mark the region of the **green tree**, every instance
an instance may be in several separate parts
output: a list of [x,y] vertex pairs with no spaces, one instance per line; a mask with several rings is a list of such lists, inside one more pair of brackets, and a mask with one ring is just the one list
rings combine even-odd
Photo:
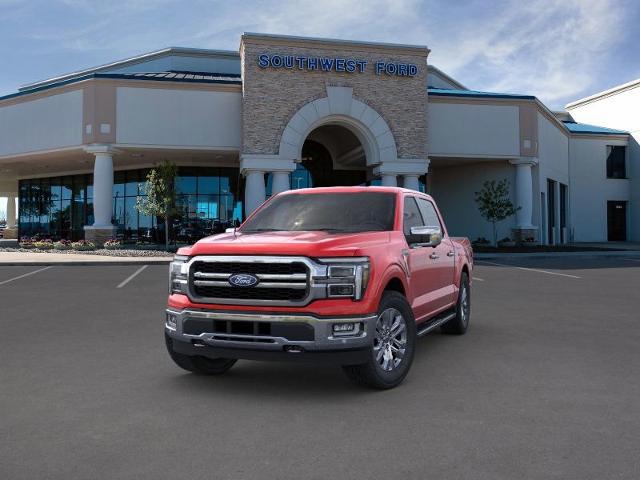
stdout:
[[492,224],[493,238],[493,245],[497,245],[497,223],[515,214],[520,207],[516,208],[510,200],[509,189],[509,185],[508,180],[504,179],[497,182],[494,180],[484,182],[483,187],[479,192],[475,192],[475,200],[482,217]]
[[137,196],[136,209],[144,215],[160,217],[164,219],[165,227],[165,246],[168,251],[169,245],[169,220],[176,212],[176,202],[175,179],[177,175],[177,166],[173,163],[165,160],[161,164],[150,170],[146,178],[146,184],[143,189],[146,196]]

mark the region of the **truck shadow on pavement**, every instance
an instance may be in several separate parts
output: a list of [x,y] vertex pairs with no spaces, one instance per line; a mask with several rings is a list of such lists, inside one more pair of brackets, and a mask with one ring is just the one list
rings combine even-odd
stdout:
[[[172,390],[178,389],[186,393],[206,396],[215,394],[218,398],[222,395],[227,395],[232,399],[240,395],[250,395],[276,399],[285,396],[290,399],[328,399],[354,395],[360,393],[364,395],[381,394],[419,388],[430,381],[428,377],[446,375],[446,371],[430,368],[430,363],[448,363],[447,356],[455,354],[455,350],[461,346],[461,342],[450,342],[458,338],[434,332],[418,340],[413,364],[405,381],[396,389],[381,391],[355,385],[344,375],[339,366],[330,366],[300,363],[239,361],[232,369],[220,376],[205,376],[182,372],[178,369],[173,369],[172,374],[167,380]],[[457,344],[448,348],[447,343]]]

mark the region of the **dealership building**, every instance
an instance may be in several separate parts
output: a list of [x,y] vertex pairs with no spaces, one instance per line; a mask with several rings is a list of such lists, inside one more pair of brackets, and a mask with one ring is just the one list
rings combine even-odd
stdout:
[[23,86],[16,93],[0,97],[0,197],[9,197],[6,237],[37,235],[56,238],[103,240],[112,236],[133,242],[157,241],[165,236],[163,220],[143,215],[135,208],[137,197],[145,194],[144,183],[148,170],[166,159],[178,165],[177,213],[168,228],[173,239],[188,242],[238,223],[272,194],[293,188],[341,185],[396,185],[429,193],[437,200],[452,235],[491,238],[491,225],[480,217],[474,196],[486,180],[507,180],[517,214],[499,224],[499,238],[530,239],[543,244],[640,240],[640,80],[569,104],[564,112],[552,112],[533,95],[474,91],[428,63],[428,47],[246,33],[241,37],[239,52],[180,48],[169,48]]

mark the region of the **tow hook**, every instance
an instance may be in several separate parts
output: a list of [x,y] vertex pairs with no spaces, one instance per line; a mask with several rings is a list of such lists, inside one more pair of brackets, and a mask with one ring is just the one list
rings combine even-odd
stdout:
[[304,349],[302,347],[295,345],[288,345],[284,347],[284,350],[289,353],[303,353]]

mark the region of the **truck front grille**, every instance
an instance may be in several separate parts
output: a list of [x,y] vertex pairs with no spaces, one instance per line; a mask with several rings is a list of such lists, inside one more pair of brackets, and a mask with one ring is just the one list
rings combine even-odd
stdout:
[[[302,261],[290,260],[285,257],[270,258],[258,257],[234,257],[233,262],[221,257],[211,256],[201,260],[194,261],[190,270],[190,289],[196,300],[208,303],[237,304],[249,304],[253,301],[275,304],[299,304],[309,297],[310,273],[308,266]],[[232,285],[229,281],[230,277],[239,274],[246,274],[254,276],[258,279],[258,284],[249,287]]]

